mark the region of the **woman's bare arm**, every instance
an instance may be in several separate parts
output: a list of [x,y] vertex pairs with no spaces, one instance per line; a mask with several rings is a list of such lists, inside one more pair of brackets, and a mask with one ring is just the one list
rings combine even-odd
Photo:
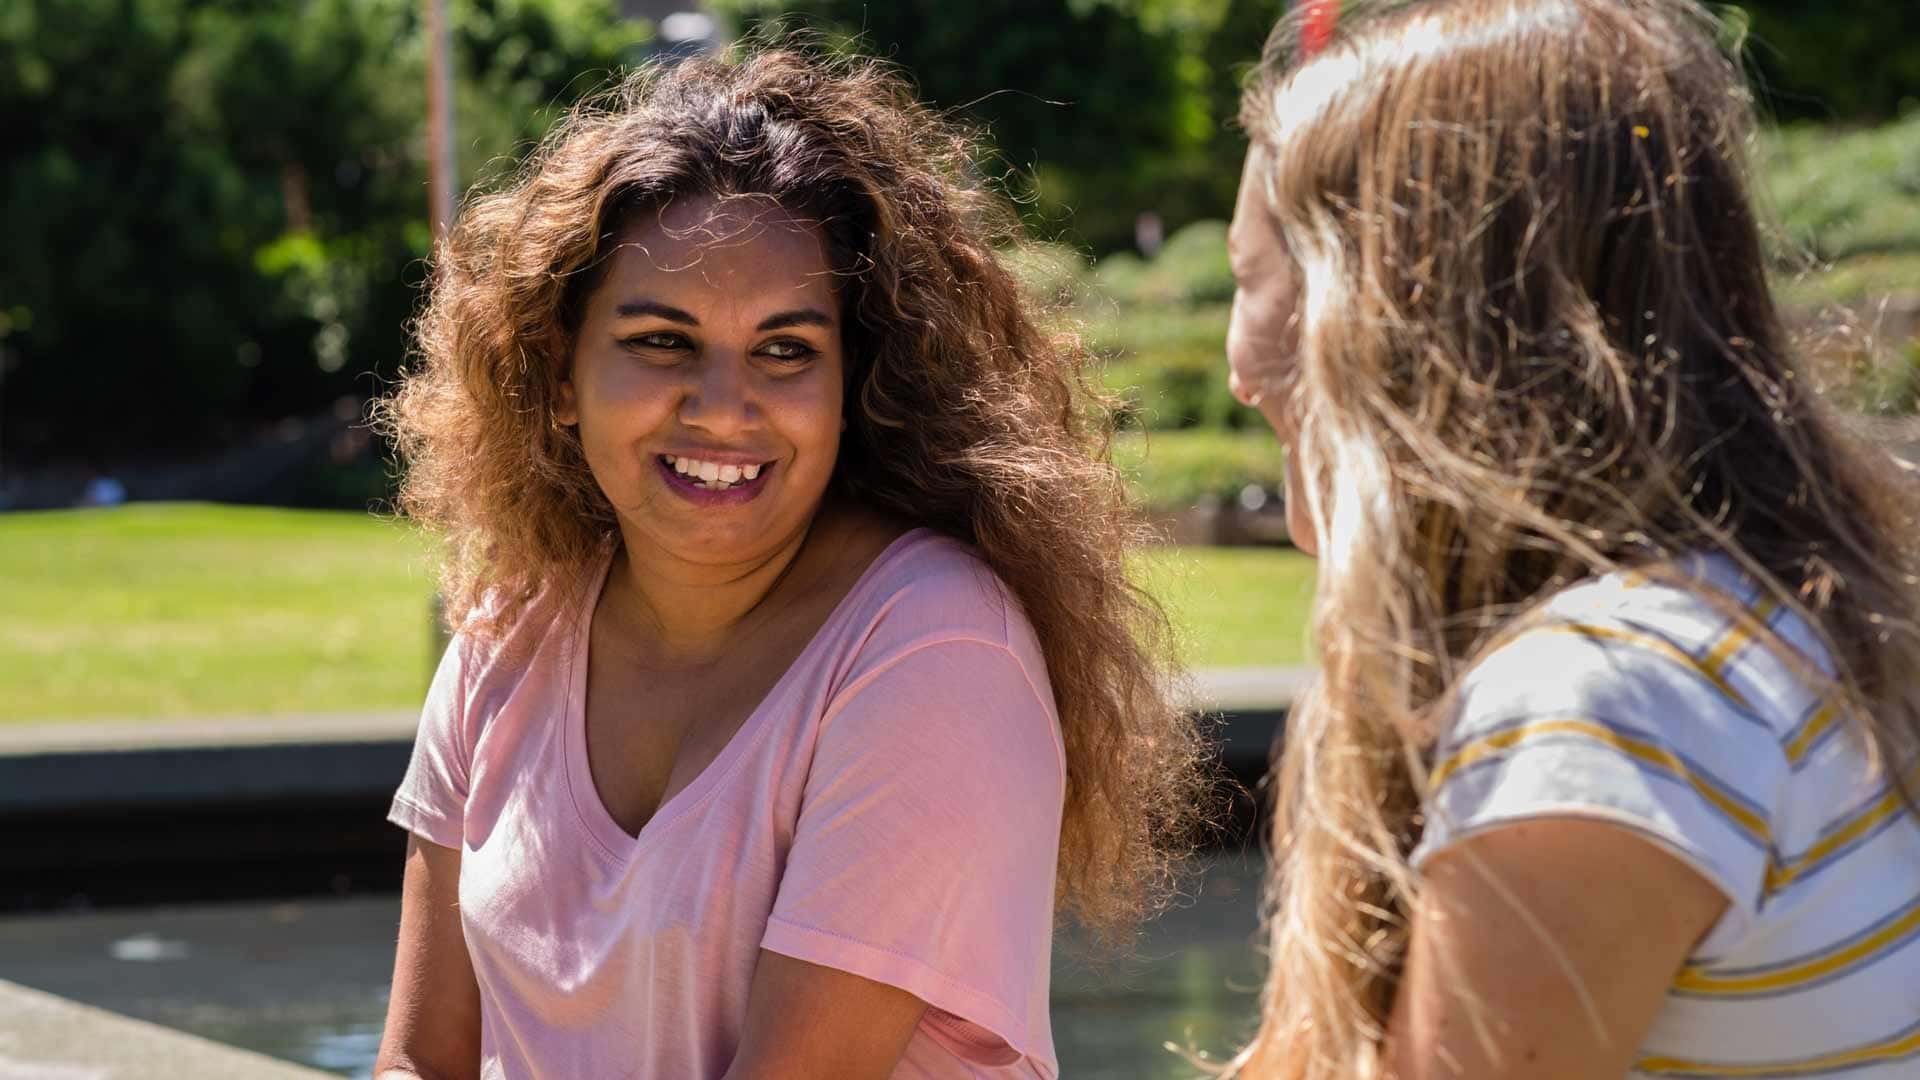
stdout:
[[1629,1070],[1679,967],[1728,905],[1718,889],[1662,847],[1619,826],[1581,819],[1547,819],[1498,827],[1447,848],[1430,860],[1423,897],[1413,919],[1411,951],[1396,999],[1387,1052],[1391,1080],[1499,1080],[1553,1076],[1559,1080],[1617,1080]]
[[923,1001],[906,991],[838,970],[762,949],[750,990],[747,1021],[739,1051],[723,1080],[884,1080],[892,1075],[927,1007]]
[[466,947],[457,903],[461,852],[416,838],[410,839],[406,860],[397,953],[387,1020],[374,1070],[377,1080],[457,1080],[478,1076],[480,1049],[480,1008],[477,984]]

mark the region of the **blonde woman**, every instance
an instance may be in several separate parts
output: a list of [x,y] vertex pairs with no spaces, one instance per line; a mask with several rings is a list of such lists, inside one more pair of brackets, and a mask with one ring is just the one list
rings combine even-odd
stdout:
[[1421,3],[1311,4],[1278,30],[1245,98],[1252,143],[1230,237],[1239,284],[1228,348],[1237,391],[1266,414],[1290,449],[1289,526],[1321,563],[1314,624],[1325,679],[1292,716],[1279,775],[1270,919],[1272,969],[1259,1034],[1231,1071],[1258,1079],[1735,1077],[1920,1076],[1920,835],[1911,770],[1920,741],[1912,484],[1888,459],[1844,439],[1798,367],[1770,290],[1741,150],[1749,131],[1748,94],[1711,21],[1687,0],[1427,0]]
[[473,198],[439,252],[419,333],[421,357],[386,413],[408,463],[404,505],[450,541],[444,587],[458,632],[430,692],[413,760],[390,815],[411,833],[392,997],[379,1076],[704,1079],[1055,1078],[1047,980],[1056,912],[1119,938],[1165,887],[1173,841],[1194,813],[1200,743],[1189,719],[1164,696],[1158,608],[1128,582],[1124,557],[1141,533],[1104,451],[1105,418],[1086,408],[1078,347],[1043,332],[997,252],[1013,236],[1010,214],[970,180],[969,147],[881,67],[773,51],[645,71],[562,125],[510,184]]

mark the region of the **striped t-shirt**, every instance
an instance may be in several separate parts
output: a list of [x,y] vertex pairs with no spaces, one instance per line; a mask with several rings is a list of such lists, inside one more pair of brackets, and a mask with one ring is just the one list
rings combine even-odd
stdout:
[[[1539,620],[1477,665],[1463,683],[1458,716],[1434,758],[1426,829],[1414,864],[1450,842],[1499,824],[1537,817],[1576,816],[1613,822],[1642,834],[1683,860],[1724,892],[1730,905],[1675,978],[1630,1077],[1843,1077],[1866,1080],[1920,1077],[1920,824],[1883,773],[1871,769],[1862,738],[1810,684],[1703,592],[1621,573],[1573,587],[1549,601]],[[1826,657],[1803,621],[1772,604],[1723,556],[1688,560],[1684,570],[1764,620],[1783,639],[1823,665]]]

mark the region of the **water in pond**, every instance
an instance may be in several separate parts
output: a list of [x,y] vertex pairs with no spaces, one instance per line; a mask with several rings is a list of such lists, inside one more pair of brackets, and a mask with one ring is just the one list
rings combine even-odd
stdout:
[[[0,978],[235,1045],[353,1077],[369,1077],[383,1020],[398,908],[397,897],[384,897],[45,915],[0,919]],[[1135,955],[1094,972],[1065,947],[1055,964],[1052,1022],[1063,1074],[1069,1080],[1156,1080],[1200,1074],[1163,1047],[1170,1042],[1218,1054],[1250,1031],[1260,970],[1254,943],[1260,864],[1256,858],[1227,854],[1210,860],[1194,886],[1195,898],[1150,926]]]

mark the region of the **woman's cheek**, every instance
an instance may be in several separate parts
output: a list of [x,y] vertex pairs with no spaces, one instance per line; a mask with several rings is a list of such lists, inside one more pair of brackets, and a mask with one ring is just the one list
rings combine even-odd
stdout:
[[1275,415],[1269,409],[1285,396],[1282,392],[1292,371],[1292,355],[1287,333],[1287,322],[1260,302],[1260,298],[1237,292],[1230,317],[1227,344],[1231,391],[1241,403],[1259,409],[1271,419]]
[[1287,451],[1283,497],[1288,535],[1297,550],[1309,556],[1317,556],[1317,537],[1309,506],[1304,496],[1304,486],[1298,456],[1290,439]]
[[841,382],[837,370],[817,370],[781,384],[767,396],[768,407],[776,413],[775,424],[795,450],[814,460],[812,464],[830,471],[839,446],[843,413]]

